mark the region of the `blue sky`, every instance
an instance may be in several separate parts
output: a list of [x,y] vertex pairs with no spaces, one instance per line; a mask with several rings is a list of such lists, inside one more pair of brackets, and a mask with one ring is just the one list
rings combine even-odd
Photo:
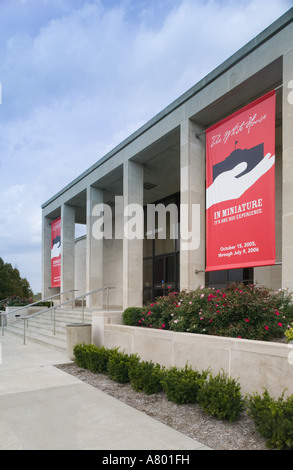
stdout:
[[0,257],[18,268],[22,276],[27,278],[35,293],[41,290],[41,205],[53,195],[192,86],[293,6],[293,0],[87,0],[0,0],[0,80],[2,87],[2,102],[0,106],[0,166],[1,186],[0,209]]

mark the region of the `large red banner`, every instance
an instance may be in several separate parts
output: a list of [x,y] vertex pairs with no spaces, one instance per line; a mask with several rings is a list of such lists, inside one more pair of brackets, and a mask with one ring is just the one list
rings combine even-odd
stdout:
[[51,227],[51,287],[60,287],[61,283],[61,217],[52,222]]
[[258,266],[275,264],[275,92],[272,91],[210,128],[206,132],[206,270],[210,271]]

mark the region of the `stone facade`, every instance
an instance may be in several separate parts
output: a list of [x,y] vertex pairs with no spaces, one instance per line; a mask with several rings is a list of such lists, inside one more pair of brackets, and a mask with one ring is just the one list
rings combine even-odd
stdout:
[[[116,309],[142,305],[145,296],[153,296],[171,286],[181,289],[192,289],[205,283],[205,129],[271,90],[276,89],[276,241],[277,263],[273,266],[253,268],[253,280],[275,289],[286,288],[293,289],[293,108],[293,8],[273,24],[128,138],[43,205],[43,297],[59,291],[50,288],[50,223],[61,215],[62,231],[62,247],[61,292],[70,289],[78,289],[83,293],[105,286],[115,287],[110,293],[110,306]],[[191,208],[194,203],[200,207],[197,218],[199,228],[198,245],[194,250],[183,250],[176,244],[169,253],[169,247],[154,243],[147,246],[142,239],[131,240],[119,232],[119,221],[126,207],[133,203],[142,206],[167,200],[172,197]],[[94,234],[97,217],[95,211],[99,204],[105,204],[114,210],[107,217],[115,232],[115,236],[98,239]],[[87,298],[87,306],[92,307],[105,306],[105,299],[100,294]],[[87,237],[75,244],[75,224],[85,224]],[[180,213],[180,224],[189,224],[191,215],[190,211]]]

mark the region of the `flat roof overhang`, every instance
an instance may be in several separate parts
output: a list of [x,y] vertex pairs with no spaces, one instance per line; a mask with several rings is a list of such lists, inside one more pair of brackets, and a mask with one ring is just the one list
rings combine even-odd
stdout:
[[[85,202],[85,188],[88,184],[102,188],[106,188],[121,179],[122,165],[126,158],[143,163],[147,167],[154,158],[163,158],[164,152],[178,152],[180,148],[180,133],[179,128],[183,113],[185,118],[191,119],[201,127],[206,128],[273,88],[282,84],[282,52],[267,60],[267,64],[261,68],[256,63],[253,70],[246,72],[247,78],[243,79],[237,77],[237,66],[241,69],[241,63],[245,64],[246,59],[253,56],[254,52],[293,22],[293,7],[289,11],[200,81],[125,140],[108,153],[42,205],[41,207],[52,216],[58,213],[57,205],[64,199],[70,204],[83,206]],[[221,81],[229,70],[230,74],[230,81],[229,85],[222,86]],[[171,114],[178,113],[177,119],[171,119]],[[214,83],[219,84],[219,90],[215,91]],[[204,102],[205,94],[209,94],[209,100]],[[277,113],[277,119],[281,119],[280,109]],[[131,150],[126,157],[127,148]]]

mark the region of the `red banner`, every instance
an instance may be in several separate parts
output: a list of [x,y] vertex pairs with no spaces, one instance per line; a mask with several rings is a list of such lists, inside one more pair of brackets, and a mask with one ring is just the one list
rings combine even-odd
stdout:
[[61,283],[61,217],[52,222],[51,227],[51,287],[60,287]]
[[210,271],[268,265],[275,264],[275,92],[273,91],[243,108],[206,131],[206,270]]

